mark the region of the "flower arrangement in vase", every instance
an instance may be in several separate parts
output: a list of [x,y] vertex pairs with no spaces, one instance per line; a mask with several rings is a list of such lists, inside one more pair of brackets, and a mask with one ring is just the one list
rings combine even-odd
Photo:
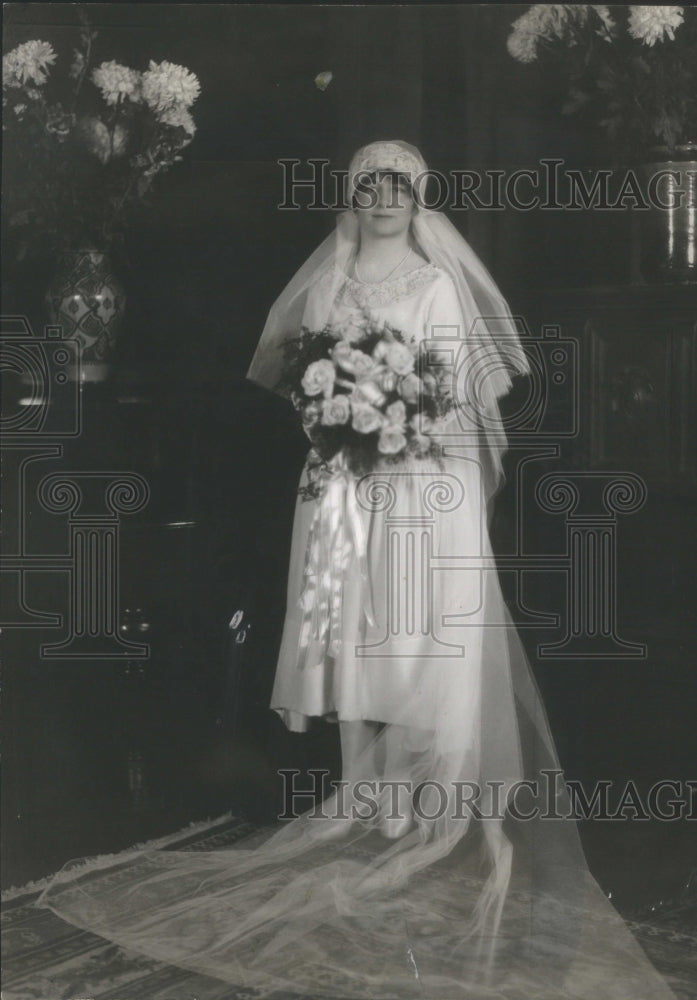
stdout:
[[697,7],[670,5],[574,5],[535,4],[513,22],[507,45],[509,52],[518,62],[537,65],[564,94],[561,110],[600,130],[606,155],[625,166],[639,166],[643,191],[656,184],[656,197],[646,199],[646,210],[637,224],[642,276],[650,282],[697,282]]
[[146,200],[154,180],[182,159],[182,150],[190,144],[197,130],[190,109],[201,91],[197,77],[184,67],[162,60],[141,71],[107,59],[93,67],[96,33],[84,20],[70,65],[64,68],[50,43],[40,40],[25,41],[3,56],[3,136],[5,155],[5,217],[17,261],[42,258],[58,262],[47,296],[50,321],[63,327],[63,336],[74,337],[82,344],[82,364],[92,366],[91,377],[103,377],[123,315],[126,291],[114,273],[113,259],[126,260],[125,235],[130,219]]
[[564,86],[563,113],[582,116],[601,128],[617,156],[633,158],[658,145],[671,149],[697,141],[697,9],[679,6],[637,5],[624,6],[534,4],[514,22],[508,40],[508,51],[519,63],[536,63]]

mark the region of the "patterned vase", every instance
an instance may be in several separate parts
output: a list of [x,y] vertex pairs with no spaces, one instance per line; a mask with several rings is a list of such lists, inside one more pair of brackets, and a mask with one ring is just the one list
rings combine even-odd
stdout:
[[642,213],[640,228],[640,269],[644,281],[654,284],[697,284],[697,143],[677,147],[671,154],[667,149],[657,148],[651,152],[650,161],[641,165],[644,188],[650,195],[651,207]]
[[79,372],[77,366],[68,373],[69,377],[85,382],[100,382],[109,374],[117,338],[124,316],[126,298],[125,289],[113,270],[108,254],[89,246],[82,249],[62,253],[46,293],[46,303],[51,324],[62,326],[62,337],[75,339],[81,346]]

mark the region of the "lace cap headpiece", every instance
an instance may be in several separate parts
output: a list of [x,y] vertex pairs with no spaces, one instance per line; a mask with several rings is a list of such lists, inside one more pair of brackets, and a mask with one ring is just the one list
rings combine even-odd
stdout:
[[348,173],[348,197],[349,203],[356,188],[357,181],[364,175],[381,171],[397,171],[408,176],[413,185],[418,176],[427,172],[427,166],[418,150],[414,147],[400,140],[390,140],[373,142],[359,149],[352,158]]

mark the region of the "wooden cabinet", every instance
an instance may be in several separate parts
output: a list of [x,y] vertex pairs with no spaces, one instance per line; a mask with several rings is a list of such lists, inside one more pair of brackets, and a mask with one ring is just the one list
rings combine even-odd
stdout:
[[[564,765],[572,773],[594,780],[604,777],[690,777],[696,751],[693,719],[697,690],[693,664],[697,632],[697,301],[695,286],[625,286],[508,293],[513,312],[524,318],[533,343],[551,334],[571,344],[578,359],[577,378],[566,378],[568,394],[559,411],[572,411],[579,417],[573,435],[558,437],[556,454],[534,473],[523,496],[535,496],[535,483],[548,474],[570,482],[580,491],[581,503],[557,514],[539,504],[527,511],[532,543],[548,553],[559,553],[577,528],[590,535],[612,519],[595,484],[626,480],[641,493],[640,501],[613,517],[612,588],[616,611],[614,622],[620,640],[645,647],[640,657],[540,658],[540,645],[560,640],[553,630],[538,628],[524,634],[535,672],[541,683]],[[536,581],[523,580],[522,596],[535,611],[567,610],[573,566],[565,583],[561,573],[542,571]],[[510,516],[521,497],[510,489],[503,501]],[[592,589],[593,576],[578,574],[580,586]],[[554,441],[554,426],[543,427],[545,441]],[[514,454],[509,457],[509,474],[513,473]]]
[[[3,879],[16,884],[57,869],[70,857],[115,850],[233,805],[244,775],[271,802],[264,778],[274,792],[274,746],[268,737],[253,760],[225,729],[226,660],[232,612],[256,604],[258,635],[248,667],[258,703],[270,694],[283,610],[295,485],[306,441],[287,404],[275,406],[273,399],[244,380],[227,380],[208,390],[160,373],[156,385],[142,380],[125,392],[117,385],[89,386],[80,392],[81,434],[44,444],[29,436],[4,447],[3,486],[7,519],[2,608],[5,637],[4,714]],[[145,502],[129,516],[119,514],[114,484],[140,481]],[[64,428],[54,401],[45,426]],[[80,546],[89,548],[90,559],[80,559]],[[85,600],[89,606],[88,628],[83,625]]]
[[697,496],[697,288],[688,286],[642,286],[638,285],[541,292],[537,297],[527,294],[515,297],[516,310],[524,316],[534,334],[544,326],[559,326],[562,335],[578,341],[580,368],[580,425],[573,458],[582,468],[630,471],[642,476],[650,492],[673,498]]

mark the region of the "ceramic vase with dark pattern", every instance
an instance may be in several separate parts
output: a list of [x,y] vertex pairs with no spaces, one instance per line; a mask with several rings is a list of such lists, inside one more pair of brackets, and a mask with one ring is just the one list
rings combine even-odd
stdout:
[[126,299],[124,286],[114,272],[109,255],[88,245],[83,249],[62,253],[47,290],[46,301],[50,322],[62,328],[61,337],[75,339],[80,345],[80,364],[69,372],[69,377],[85,382],[97,382],[105,379],[111,367],[117,339],[123,321]]

